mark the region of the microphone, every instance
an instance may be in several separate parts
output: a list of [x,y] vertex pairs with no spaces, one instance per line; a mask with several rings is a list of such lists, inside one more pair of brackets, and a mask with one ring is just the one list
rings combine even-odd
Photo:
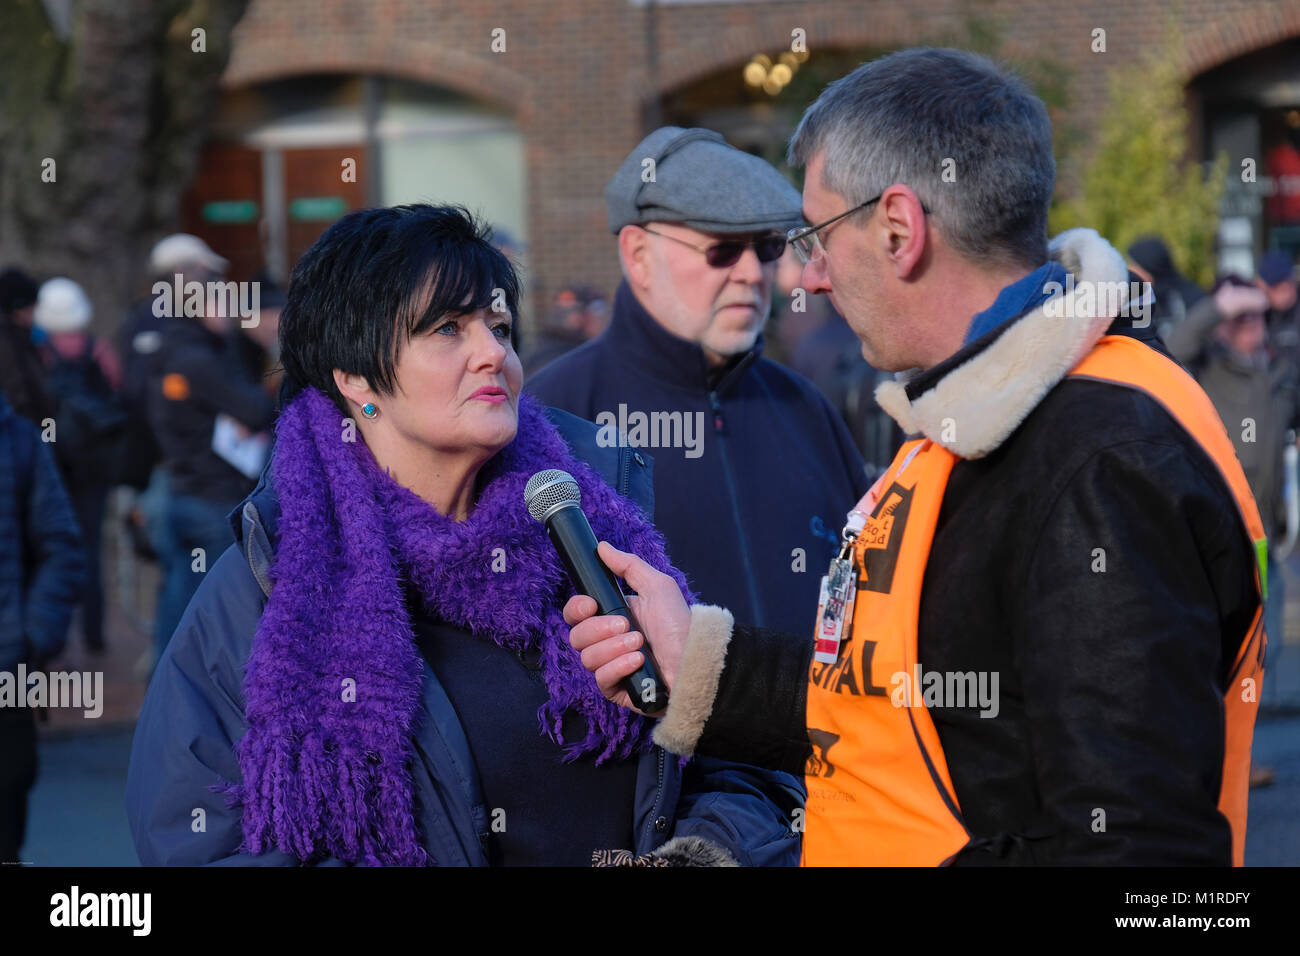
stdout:
[[624,678],[620,684],[640,710],[648,714],[657,714],[668,707],[668,690],[659,678],[648,637],[632,613],[615,576],[597,555],[597,540],[580,505],[581,492],[571,474],[561,470],[549,469],[535,473],[528,481],[524,493],[524,500],[531,516],[543,524],[576,590],[596,600],[599,614],[621,616],[629,622],[629,631],[636,630],[643,635],[643,664],[632,674]]

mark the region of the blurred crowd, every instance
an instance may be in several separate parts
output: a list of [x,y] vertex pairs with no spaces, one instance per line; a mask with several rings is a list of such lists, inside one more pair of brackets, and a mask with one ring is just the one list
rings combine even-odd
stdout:
[[[0,272],[0,456],[0,472],[17,477],[0,485],[15,501],[5,505],[0,534],[24,536],[23,568],[6,568],[3,615],[22,605],[44,621],[44,646],[7,649],[0,668],[58,658],[76,611],[86,651],[105,651],[104,532],[124,534],[133,561],[157,563],[159,584],[152,612],[152,647],[135,667],[142,680],[152,671],[208,565],[235,539],[228,516],[254,487],[268,457],[280,381],[277,328],[284,295],[272,282],[260,279],[256,321],[241,320],[208,294],[200,307],[159,308],[155,282],[179,289],[223,283],[229,263],[196,236],[176,234],[159,241],[149,258],[150,291],[130,307],[112,339],[92,333],[92,302],[74,278],[59,276],[41,282],[15,267]],[[1163,240],[1151,235],[1128,249],[1129,264],[1154,289],[1153,319],[1170,354],[1195,376],[1220,413],[1248,478],[1272,545],[1266,612],[1273,658],[1283,642],[1284,581],[1277,568],[1300,535],[1300,482],[1296,476],[1300,423],[1300,322],[1295,259],[1274,250],[1260,258],[1254,279],[1222,274],[1208,292],[1178,272]],[[788,249],[777,268],[771,321],[766,328],[765,352],[810,380],[842,418],[873,479],[888,466],[904,437],[873,396],[883,374],[866,363],[857,337],[825,296],[807,296],[799,286],[801,265]],[[602,334],[610,323],[611,298],[589,284],[562,287],[520,351],[527,376]],[[25,761],[8,762],[5,800],[26,791]],[[12,754],[33,746],[29,727],[0,729],[0,733],[22,735],[21,747],[0,739]]]
[[[61,589],[76,595],[81,637],[90,652],[104,651],[104,584],[100,558],[106,520],[128,534],[136,558],[159,564],[160,584],[152,620],[153,648],[138,669],[146,675],[165,646],[200,579],[196,561],[213,561],[233,538],[226,517],[255,485],[269,445],[279,383],[277,328],[285,294],[267,279],[258,280],[260,306],[255,322],[240,321],[207,296],[203,307],[166,315],[151,291],[130,307],[112,340],[92,333],[92,302],[73,278],[59,276],[40,283],[19,268],[0,271],[0,391],[14,414],[43,430],[78,530],[77,548],[85,584]],[[1208,292],[1178,272],[1162,238],[1148,235],[1128,249],[1129,264],[1154,290],[1153,320],[1170,353],[1195,376],[1219,410],[1252,486],[1277,559],[1289,552],[1300,532],[1295,456],[1300,426],[1300,311],[1294,258],[1277,249],[1262,256],[1254,279],[1224,273]],[[885,375],[863,360],[859,339],[825,296],[806,295],[799,287],[801,264],[790,250],[779,261],[765,352],[811,381],[842,417],[873,478],[886,468],[905,437],[875,402],[874,391]],[[527,377],[603,332],[610,322],[610,297],[590,284],[562,286],[521,349]],[[178,288],[224,282],[229,263],[195,235],[175,234],[160,241],[149,256],[149,288],[159,281]],[[1271,633],[1280,634],[1282,580],[1275,567],[1269,581]],[[121,492],[109,509],[111,491]]]
[[[81,639],[92,654],[106,650],[104,585],[101,557],[105,528],[126,532],[135,558],[158,563],[161,581],[153,614],[154,646],[138,666],[143,676],[151,670],[203,574],[232,538],[225,516],[251,488],[266,457],[250,453],[267,447],[275,410],[278,315],[284,296],[271,282],[259,281],[259,308],[251,322],[233,314],[219,286],[229,265],[197,237],[179,234],[162,239],[152,250],[148,265],[150,291],[129,308],[113,339],[94,334],[91,298],[73,278],[58,276],[41,282],[13,267],[0,274],[0,387],[14,415],[35,427],[22,432],[25,441],[37,438],[57,467],[63,493],[47,498],[48,513],[30,515],[35,525],[20,530],[30,537],[65,525],[58,510],[65,506],[75,518],[75,559],[61,563],[66,580],[48,593],[74,595]],[[201,292],[174,302],[154,294],[155,284]],[[65,539],[27,550],[32,561],[48,558],[50,549],[72,546]],[[24,577],[39,577],[37,568],[29,568]]]

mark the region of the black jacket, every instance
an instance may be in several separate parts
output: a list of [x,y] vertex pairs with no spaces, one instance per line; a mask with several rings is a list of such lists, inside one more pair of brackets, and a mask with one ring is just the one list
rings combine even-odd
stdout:
[[211,332],[193,318],[168,319],[148,395],[150,421],[172,480],[171,491],[233,506],[257,484],[211,450],[216,414],[226,413],[254,432],[270,428],[274,418],[274,401],[253,378],[228,339]]
[[526,389],[548,404],[594,422],[604,413],[618,419],[621,404],[628,414],[679,413],[704,427],[697,457],[688,457],[689,448],[655,448],[656,525],[665,534],[671,559],[685,574],[702,601],[729,606],[740,619],[802,635],[812,633],[821,571],[833,552],[846,513],[868,488],[863,462],[841,419],[809,381],[761,356],[761,343],[712,376],[700,346],[667,332],[646,312],[624,282],[616,295],[610,327],[596,339],[549,364],[526,383]]
[[45,419],[54,416],[55,406],[44,384],[45,369],[38,351],[31,339],[30,330],[17,325],[7,316],[0,312],[0,391],[4,392],[14,413],[42,427]]
[[122,363],[123,379],[119,399],[130,413],[124,440],[125,469],[121,477],[122,483],[143,490],[148,486],[153,469],[160,461],[161,451],[150,422],[151,388],[155,387],[160,376],[158,368],[162,355],[163,332],[174,319],[153,315],[153,298],[148,298],[131,305],[117,335],[117,349]]
[[[1232,662],[1259,603],[1253,587],[1253,552],[1226,484],[1211,459],[1162,407],[1141,391],[1100,382],[1066,379],[1048,390],[1005,437],[961,457],[950,474],[924,579],[918,633],[918,657],[926,671],[999,673],[999,714],[985,719],[976,707],[931,710],[972,844],[956,858],[957,863],[1135,864],[1140,865],[1231,864],[1229,825],[1217,808],[1225,745],[1223,699]],[[695,751],[787,769],[800,765],[811,752],[803,723],[811,643],[737,625],[712,711]],[[1008,353],[995,348],[1005,333],[1037,312],[998,328],[906,384],[909,403],[947,379],[959,401],[979,399]],[[1108,332],[1130,335],[1163,352],[1153,328],[1141,330],[1118,318]],[[980,423],[958,413],[957,432],[979,430]],[[1092,829],[1097,807],[1107,813],[1104,833]],[[1056,330],[1078,329],[1078,319],[1057,319]],[[1104,549],[1105,571],[1097,571],[1097,549]],[[1060,334],[1038,340],[1055,349]]]

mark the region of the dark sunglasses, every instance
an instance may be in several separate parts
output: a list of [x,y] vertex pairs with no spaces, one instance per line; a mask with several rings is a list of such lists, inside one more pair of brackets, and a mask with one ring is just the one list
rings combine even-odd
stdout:
[[752,245],[760,263],[768,263],[778,260],[784,253],[787,242],[786,237],[778,235],[763,236],[752,240],[723,240],[706,247],[701,247],[682,239],[644,227],[641,227],[648,233],[680,243],[704,254],[708,265],[714,268],[729,268],[739,261],[745,250]]

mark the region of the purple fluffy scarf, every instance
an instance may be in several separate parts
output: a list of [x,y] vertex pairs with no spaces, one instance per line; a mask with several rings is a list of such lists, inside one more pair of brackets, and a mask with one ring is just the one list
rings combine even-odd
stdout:
[[[342,416],[326,395],[308,387],[280,415],[272,476],[279,502],[279,541],[271,572],[273,585],[250,652],[244,679],[247,731],[237,748],[242,781],[225,787],[234,805],[242,805],[243,851],[256,855],[273,846],[302,860],[328,855],[357,864],[431,864],[417,829],[411,768],[424,662],[415,644],[402,589],[405,579],[439,618],[510,649],[538,649],[550,698],[538,713],[539,730],[563,747],[566,758],[625,759],[650,748],[650,722],[608,703],[570,645],[561,609],[573,590],[541,524],[530,518],[522,501],[525,483],[538,469],[561,468],[576,477],[594,533],[673,575],[690,600],[685,580],[666,560],[663,539],[636,505],[620,497],[586,464],[577,460],[535,400],[520,395],[518,436],[479,472],[477,504],[464,523],[447,518],[381,470],[364,441],[344,441]],[[572,710],[586,718],[585,738],[563,740],[562,717]]]

